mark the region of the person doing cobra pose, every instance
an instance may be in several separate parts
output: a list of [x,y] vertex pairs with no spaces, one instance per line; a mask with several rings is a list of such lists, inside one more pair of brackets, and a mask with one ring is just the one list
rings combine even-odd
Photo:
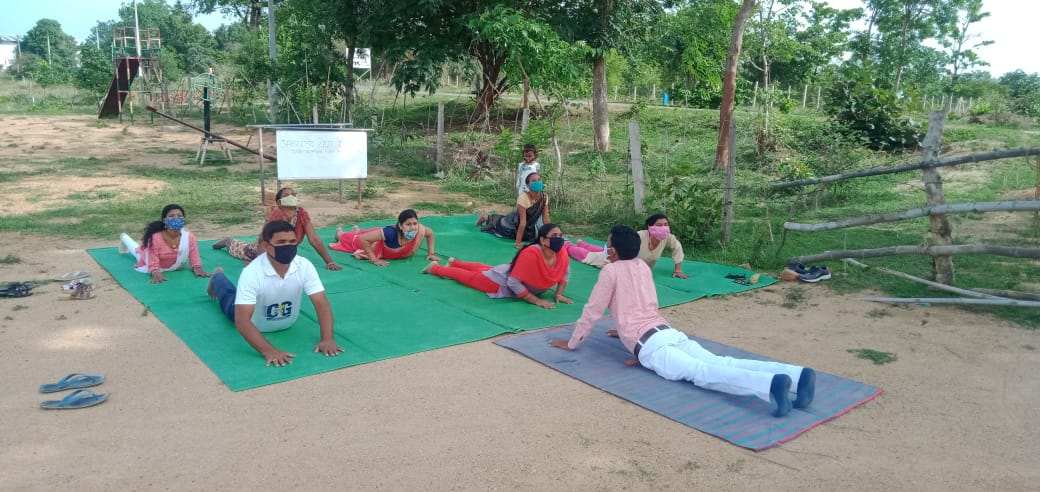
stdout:
[[126,233],[120,234],[120,251],[131,253],[137,261],[134,267],[138,272],[151,274],[150,283],[166,282],[164,272],[176,270],[188,263],[196,277],[207,277],[211,276],[203,269],[195,236],[185,228],[185,210],[178,204],[169,204],[162,209],[161,220],[149,223],[146,227],[140,245]]
[[354,231],[344,232],[337,227],[336,236],[337,242],[328,245],[334,250],[353,254],[358,259],[367,259],[377,266],[387,266],[386,260],[394,260],[408,258],[416,253],[425,239],[428,251],[427,260],[435,261],[439,259],[435,253],[434,230],[419,223],[416,212],[410,208],[399,213],[397,224],[363,230],[359,230],[356,225]]
[[564,296],[564,292],[569,279],[569,257],[562,251],[565,241],[559,227],[553,224],[545,224],[539,229],[537,237],[528,245],[516,253],[511,263],[491,266],[475,262],[466,262],[449,257],[448,266],[441,266],[434,262],[428,265],[422,272],[454,280],[467,286],[484,292],[491,298],[515,297],[547,309],[553,309],[556,304],[537,297],[555,286],[555,302],[569,304],[574,301]]

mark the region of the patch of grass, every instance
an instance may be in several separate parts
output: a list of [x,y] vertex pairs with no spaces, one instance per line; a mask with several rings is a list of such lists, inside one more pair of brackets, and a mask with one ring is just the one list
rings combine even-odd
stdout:
[[0,264],[16,264],[21,262],[21,258],[13,254],[7,254],[6,256],[0,259]]
[[410,208],[415,209],[428,210],[438,214],[448,215],[452,215],[469,212],[469,208],[462,204],[454,202],[445,203],[431,202],[417,202],[410,205]]
[[867,312],[866,317],[875,319],[884,317],[892,315],[888,310],[884,309],[874,309]]
[[896,361],[898,357],[893,353],[885,352],[864,348],[858,349],[848,349],[847,352],[854,354],[859,358],[871,361],[876,365],[881,365]]
[[807,297],[805,288],[800,286],[792,286],[785,290],[783,297],[782,306],[791,309],[796,308],[806,302]]

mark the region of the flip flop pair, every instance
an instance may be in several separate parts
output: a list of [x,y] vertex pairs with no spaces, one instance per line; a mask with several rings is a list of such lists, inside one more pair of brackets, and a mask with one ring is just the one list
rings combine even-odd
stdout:
[[72,389],[77,389],[60,400],[48,400],[41,402],[41,407],[45,409],[72,409],[83,408],[96,405],[106,401],[109,395],[105,393],[98,393],[85,389],[80,389],[98,385],[104,382],[104,376],[78,373],[71,373],[57,382],[41,385],[40,393],[50,393]]

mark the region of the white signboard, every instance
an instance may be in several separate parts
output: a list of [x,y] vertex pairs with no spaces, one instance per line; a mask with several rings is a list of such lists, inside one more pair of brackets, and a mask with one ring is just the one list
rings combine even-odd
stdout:
[[363,131],[316,131],[279,129],[276,135],[278,180],[305,179],[360,179],[367,178],[367,133]]
[[[356,48],[355,50],[353,62],[353,68],[358,69],[371,69],[371,49],[367,48]],[[349,47],[346,53],[349,54]]]

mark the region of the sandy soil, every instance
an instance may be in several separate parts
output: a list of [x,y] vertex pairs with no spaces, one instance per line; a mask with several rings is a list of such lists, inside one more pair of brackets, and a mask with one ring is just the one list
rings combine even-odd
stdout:
[[[0,235],[0,257],[16,255],[22,262],[0,265],[0,281],[39,279],[82,268],[94,273],[98,297],[88,301],[65,301],[57,283],[41,286],[28,298],[0,298],[0,369],[7,380],[0,395],[0,487],[4,490],[154,490],[251,490],[262,489],[417,490],[1038,490],[1040,481],[1040,352],[1040,334],[985,316],[942,306],[893,307],[833,294],[825,285],[780,284],[743,294],[703,300],[662,310],[675,325],[708,338],[885,388],[883,396],[778,448],[754,453],[661,417],[485,341],[350,368],[238,393],[230,392],[190,350],[91,260],[84,248],[115,244],[113,240],[61,245],[53,239],[7,232]],[[96,128],[89,117],[2,117],[0,171],[8,172],[28,159],[119,155],[132,141],[166,129],[147,126]],[[93,408],[70,411],[41,411],[38,386],[74,371],[105,374],[110,401]],[[848,353],[859,347],[894,353],[899,360],[882,366]],[[110,184],[82,178],[62,181],[62,193]],[[414,198],[394,195],[380,201],[389,215]],[[394,322],[421,323],[421,305]],[[169,130],[193,150],[198,136]],[[195,228],[204,239],[219,236],[217,228]],[[141,157],[161,162],[177,157],[156,153]],[[792,309],[783,305],[799,293],[805,300]],[[274,370],[258,360],[256,370]],[[316,221],[336,214],[317,212]],[[842,282],[840,266],[832,282]]]

